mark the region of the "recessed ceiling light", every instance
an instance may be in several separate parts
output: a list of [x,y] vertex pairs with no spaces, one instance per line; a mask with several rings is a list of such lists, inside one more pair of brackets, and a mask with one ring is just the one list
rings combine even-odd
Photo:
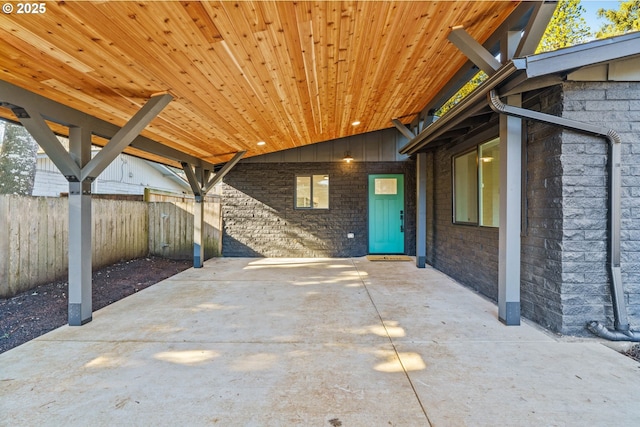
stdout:
[[264,141],[261,141],[257,142],[257,144],[258,146],[262,146],[266,145],[266,142]]
[[357,126],[361,124],[361,122],[357,120],[352,122],[352,126]]

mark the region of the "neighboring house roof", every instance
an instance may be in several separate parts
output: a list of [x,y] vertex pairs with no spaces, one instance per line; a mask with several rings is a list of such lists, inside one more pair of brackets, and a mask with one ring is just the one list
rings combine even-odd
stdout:
[[488,105],[487,94],[495,89],[501,97],[555,85],[570,77],[586,80],[603,81],[601,80],[640,81],[640,32],[615,37],[591,42],[550,52],[513,59],[505,64],[470,94],[444,115],[426,127],[399,151],[403,154],[413,154],[425,149],[427,145],[433,146],[439,144],[447,143],[485,128],[490,121],[489,116],[493,114]]

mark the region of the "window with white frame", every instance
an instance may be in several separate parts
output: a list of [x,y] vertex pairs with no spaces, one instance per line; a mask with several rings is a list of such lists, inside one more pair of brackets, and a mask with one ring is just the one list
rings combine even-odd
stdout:
[[296,176],[295,191],[295,209],[329,209],[329,176],[325,174],[326,175],[300,175]]
[[454,157],[453,162],[454,213],[453,218],[455,223],[495,227],[499,227],[499,186],[500,182],[499,171],[500,160],[499,155],[499,139],[494,139],[478,146],[473,150]]

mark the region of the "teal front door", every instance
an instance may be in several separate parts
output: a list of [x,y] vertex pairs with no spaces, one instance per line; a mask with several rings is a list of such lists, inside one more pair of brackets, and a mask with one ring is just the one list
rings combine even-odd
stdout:
[[386,174],[384,175],[369,175],[369,254],[404,254],[404,176],[400,174]]

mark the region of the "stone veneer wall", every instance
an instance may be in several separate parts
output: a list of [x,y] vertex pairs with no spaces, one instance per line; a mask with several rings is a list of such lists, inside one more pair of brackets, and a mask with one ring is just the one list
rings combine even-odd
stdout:
[[[524,150],[526,169],[524,176],[521,276],[521,307],[522,315],[553,331],[568,335],[589,335],[585,328],[587,322],[594,319],[613,325],[608,264],[608,147],[605,139],[579,133],[540,123],[526,122],[527,142]],[[565,82],[541,92],[525,104],[526,108],[614,129],[622,137],[622,242],[621,267],[625,296],[631,327],[637,331],[640,324],[640,83],[614,82]],[[433,202],[427,213],[428,262],[460,282],[493,300],[497,299],[498,273],[498,229],[452,224],[452,195],[451,160],[458,150],[454,147],[440,147],[428,153],[433,173],[428,175],[427,200]]]
[[[223,187],[223,256],[244,257],[258,256],[279,257],[345,257],[366,255],[368,251],[368,225],[367,221],[368,199],[368,174],[404,173],[405,180],[405,254],[415,255],[415,167],[415,161],[408,160],[401,162],[356,162],[349,164],[342,162],[274,163],[240,163],[225,177]],[[294,183],[296,174],[329,174],[329,210],[294,210]],[[354,233],[355,238],[347,239],[347,233]]]
[[[577,334],[584,331],[585,322],[593,320],[607,321],[608,325],[613,325],[608,267],[608,213],[607,144],[603,139],[565,131],[562,138],[563,206],[562,308],[563,322],[560,332],[568,334]],[[622,141],[621,267],[624,298],[632,328],[638,330],[640,324],[640,82],[565,82],[563,86],[564,106],[563,117],[616,130]]]
[[[526,170],[524,176],[524,190],[523,221],[521,243],[521,314],[526,317],[551,330],[560,332],[563,321],[562,296],[563,274],[562,270],[563,252],[563,200],[562,129],[537,122],[526,122],[527,141],[523,154],[526,160]],[[534,102],[523,105],[529,109],[557,116],[562,115],[562,91],[559,85],[546,90],[534,98]]]

